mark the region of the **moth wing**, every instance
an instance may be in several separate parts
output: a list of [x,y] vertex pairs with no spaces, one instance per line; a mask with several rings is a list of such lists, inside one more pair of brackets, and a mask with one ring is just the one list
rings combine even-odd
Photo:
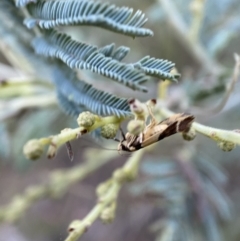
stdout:
[[141,147],[145,147],[161,140],[176,133],[181,132],[188,130],[191,124],[194,120],[196,118],[192,115],[183,113],[181,114],[176,114],[162,121],[157,125],[150,130],[150,127],[144,134],[144,142],[143,140]]
[[162,124],[155,127],[160,127],[160,129],[156,130],[152,135],[144,136],[144,141],[142,143],[142,147],[144,147],[148,146],[165,138],[176,133],[177,133],[177,120],[169,125],[165,124]]
[[177,128],[177,132],[182,132],[187,130],[190,126],[193,121],[194,121],[195,117],[193,115],[185,113],[181,113],[179,114],[175,114],[170,117],[165,119],[158,124],[159,125],[165,124],[169,126],[176,122],[178,122]]

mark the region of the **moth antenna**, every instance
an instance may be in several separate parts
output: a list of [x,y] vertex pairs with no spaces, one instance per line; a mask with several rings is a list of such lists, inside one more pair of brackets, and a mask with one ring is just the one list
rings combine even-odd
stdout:
[[152,114],[152,110],[151,106],[147,105],[147,106],[149,112],[149,116],[150,114],[151,119],[150,123],[153,125],[154,125],[158,122],[157,121],[153,113]]
[[122,128],[120,126],[120,129],[123,140],[126,140],[125,135]]
[[117,149],[114,149],[102,147],[102,149],[112,151],[117,151]]
[[132,153],[130,153],[126,152],[128,153],[124,153],[121,155],[125,155],[131,157],[132,155]]
[[120,142],[120,140],[116,138],[113,138],[114,141],[119,142]]
[[[107,148],[95,143],[95,146],[96,144],[99,148],[100,149],[111,151],[117,151],[117,149],[115,149]],[[90,147],[88,148],[99,149],[96,147]],[[86,146],[85,145],[85,147],[86,147]]]
[[118,150],[119,155],[124,156],[124,155],[129,156],[133,155],[132,154],[127,152],[122,152],[122,150]]
[[[117,151],[117,149],[113,149],[104,147],[99,144],[95,142],[94,144],[100,148],[106,150],[113,151]],[[94,147],[93,146],[93,148],[94,148]]]
[[[100,149],[108,150],[113,151],[117,151],[117,149],[115,149],[107,148],[101,145],[96,142],[93,142],[87,139],[81,138],[81,141],[88,143],[93,144],[93,146],[85,145],[81,145],[81,147],[89,148]],[[68,149],[68,146],[67,147]]]

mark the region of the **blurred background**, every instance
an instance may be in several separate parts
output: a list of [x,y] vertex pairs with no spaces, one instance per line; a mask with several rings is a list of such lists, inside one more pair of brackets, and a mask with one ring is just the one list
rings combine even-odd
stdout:
[[[75,157],[73,163],[69,160],[65,146],[61,148],[54,159],[50,160],[43,156],[39,161],[32,162],[23,157],[22,146],[30,139],[43,137],[56,134],[66,127],[75,128],[77,124],[75,119],[65,115],[52,97],[55,89],[48,82],[35,85],[28,88],[19,86],[17,91],[4,87],[4,81],[14,79],[30,79],[22,67],[22,61],[17,67],[12,65],[11,60],[18,48],[14,39],[16,27],[7,24],[11,21],[2,14],[0,25],[0,152],[0,240],[19,241],[45,241],[64,240],[67,235],[67,227],[72,220],[81,219],[90,212],[96,201],[95,189],[98,184],[109,178],[114,170],[124,164],[128,156],[109,151],[103,148],[117,148],[114,141],[98,142],[87,136],[72,142]],[[107,226],[98,219],[81,239],[86,241],[97,240],[149,240],[168,241],[172,240],[213,241],[223,240],[236,241],[240,240],[240,177],[239,146],[230,152],[224,152],[211,140],[199,134],[192,142],[183,141],[181,135],[172,136],[158,143],[154,149],[144,155],[138,178],[133,182],[123,187],[119,195],[115,221]],[[133,62],[147,55],[170,60],[176,64],[177,70],[182,74],[179,83],[168,86],[165,103],[172,111],[179,112],[188,111],[195,115],[198,122],[213,127],[232,130],[240,128],[240,97],[238,93],[240,89],[239,80],[235,85],[231,94],[221,111],[214,111],[226,94],[231,83],[235,62],[232,54],[240,52],[240,2],[236,0],[190,0],[128,1],[110,0],[114,4],[142,10],[149,19],[145,26],[154,31],[154,36],[145,38],[131,38],[105,30],[92,27],[81,27],[61,28],[75,39],[101,47],[111,43],[128,46],[131,50],[125,62]],[[23,205],[20,196],[26,194],[26,189],[33,185],[48,185],[49,176],[58,170],[68,171],[78,167],[83,162],[97,156],[101,159],[101,154],[110,160],[80,181],[69,186],[57,196],[47,194],[36,200],[22,212],[16,213],[15,207]],[[98,76],[88,72],[82,72],[83,79],[91,83],[96,87],[123,97],[135,97],[143,101],[153,98],[157,98],[159,81],[153,80],[147,83],[149,90],[148,94],[133,91],[116,83]],[[38,70],[39,79],[44,80],[45,72],[40,66]],[[9,57],[9,48],[13,48],[13,56]],[[8,217],[3,215],[7,209]]]

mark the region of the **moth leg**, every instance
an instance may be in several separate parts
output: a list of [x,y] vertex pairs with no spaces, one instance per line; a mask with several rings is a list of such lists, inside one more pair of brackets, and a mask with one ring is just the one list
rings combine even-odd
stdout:
[[112,139],[117,142],[120,142],[120,140],[115,137]]
[[139,138],[139,142],[142,143],[144,139],[144,134],[142,133],[140,133]]
[[119,128],[122,136],[123,140],[126,140],[125,135],[122,128],[121,127]]
[[146,106],[148,107],[149,114],[151,118],[149,126],[150,128],[156,125],[157,125],[158,121],[157,120],[152,112],[152,108],[150,106]]
[[131,146],[135,141],[137,137],[138,136],[132,135],[130,137],[129,135],[128,141],[127,139],[128,143],[127,147],[128,146],[129,149]]

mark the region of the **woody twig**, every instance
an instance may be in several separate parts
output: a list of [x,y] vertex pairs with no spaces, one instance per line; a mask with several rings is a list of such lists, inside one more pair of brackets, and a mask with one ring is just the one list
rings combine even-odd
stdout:
[[[79,115],[77,120],[79,127],[74,129],[67,128],[62,130],[60,134],[43,138],[30,140],[25,144],[23,152],[28,159],[35,160],[39,158],[43,154],[45,146],[49,146],[47,153],[48,158],[53,158],[58,150],[63,144],[75,139],[98,128],[102,127],[102,135],[108,138],[114,138],[119,128],[120,123],[125,119],[115,116],[100,117],[89,112],[84,112]],[[107,126],[109,128],[104,128]]]
[[[231,151],[236,145],[240,145],[240,135],[239,130],[227,130],[219,129],[203,125],[199,123],[195,122],[193,123],[192,124],[192,129],[201,134],[204,135],[217,142],[220,148],[225,151]],[[174,113],[167,109],[162,107],[159,107],[158,112],[164,117],[169,117],[174,114]]]
[[194,114],[203,115],[216,114],[223,110],[230,96],[233,91],[235,85],[239,78],[240,74],[240,57],[236,52],[234,55],[235,65],[233,69],[232,77],[231,78],[229,83],[227,83],[226,92],[225,92],[223,97],[220,102],[217,106],[209,109],[200,110],[196,108],[193,108],[191,109]]
[[103,222],[110,222],[114,219],[117,199],[120,190],[124,183],[134,180],[136,178],[140,161],[145,150],[143,149],[134,153],[128,160],[123,167],[118,169],[114,171],[112,177],[103,183],[99,184],[97,191],[98,200],[96,205],[92,209],[84,219],[80,220],[74,220],[69,226],[68,230],[69,234],[65,241],[75,241],[83,235],[93,223],[96,219],[101,218]]

